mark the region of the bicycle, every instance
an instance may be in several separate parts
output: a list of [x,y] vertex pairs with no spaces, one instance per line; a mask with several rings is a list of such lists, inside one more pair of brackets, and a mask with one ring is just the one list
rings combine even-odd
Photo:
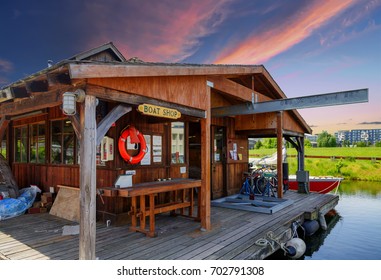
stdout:
[[275,193],[277,192],[278,187],[278,183],[277,174],[276,170],[271,168],[267,166],[263,166],[260,168],[256,169],[252,171],[252,175],[250,175],[254,178],[253,183],[254,193],[259,194],[263,196],[271,196],[276,197]]

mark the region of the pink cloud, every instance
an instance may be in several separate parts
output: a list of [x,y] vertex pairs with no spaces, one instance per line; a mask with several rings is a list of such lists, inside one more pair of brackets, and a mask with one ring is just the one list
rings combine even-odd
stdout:
[[269,29],[263,28],[263,32],[258,34],[251,34],[248,38],[237,45],[232,45],[221,52],[214,63],[225,63],[254,64],[262,63],[294,46],[308,37],[317,29],[328,23],[328,22],[354,4],[358,0],[333,0],[331,1],[311,1],[309,5],[289,20],[280,24],[275,28]]
[[[224,20],[228,13],[225,5],[231,0],[215,1],[211,0],[195,1],[163,1],[139,1],[117,2],[119,5],[111,5],[102,1],[95,1],[89,2],[87,11],[93,16],[97,17],[93,27],[96,31],[91,43],[93,47],[96,41],[97,44],[109,41],[113,41],[127,58],[136,56],[146,61],[180,61],[190,56],[196,52],[201,43],[201,39],[215,32],[217,28]],[[115,13],[116,8],[119,12]]]
[[13,64],[10,62],[6,60],[0,59],[0,72],[5,73],[9,72],[13,70]]

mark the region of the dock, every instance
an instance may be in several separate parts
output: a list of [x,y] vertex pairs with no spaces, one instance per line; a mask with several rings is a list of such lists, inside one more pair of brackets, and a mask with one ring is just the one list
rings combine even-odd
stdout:
[[[272,214],[261,213],[217,207],[211,207],[211,219],[212,229],[207,231],[201,231],[199,223],[181,216],[174,217],[165,212],[157,216],[156,223],[157,237],[151,238],[141,233],[129,231],[129,225],[121,226],[108,226],[104,223],[97,222],[96,237],[96,257],[101,260],[159,260],[163,259],[172,260],[201,260],[206,259],[215,260],[219,259],[224,260],[264,259],[280,248],[279,243],[287,241],[291,236],[291,225],[295,220],[301,223],[306,219],[317,219],[320,213],[326,213],[335,207],[339,200],[338,196],[331,194],[320,194],[316,193],[302,194],[292,191],[287,191],[283,198],[293,200],[292,204]],[[0,259],[11,260],[28,260],[32,259],[45,260],[74,260],[79,258],[79,235],[62,235],[62,227],[67,226],[74,226],[78,224],[52,215],[48,213],[27,214],[7,220],[0,221]]]

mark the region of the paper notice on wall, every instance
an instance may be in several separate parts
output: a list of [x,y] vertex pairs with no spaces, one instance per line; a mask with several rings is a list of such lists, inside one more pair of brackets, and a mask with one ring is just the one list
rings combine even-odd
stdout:
[[144,135],[145,140],[147,148],[147,151],[145,155],[141,161],[141,165],[150,165],[151,163],[151,135]]
[[153,138],[152,152],[153,156],[153,161],[154,163],[158,163],[162,162],[162,136],[156,135],[154,135]]
[[229,151],[230,157],[231,159],[236,160],[238,159],[237,152],[233,150],[231,150]]

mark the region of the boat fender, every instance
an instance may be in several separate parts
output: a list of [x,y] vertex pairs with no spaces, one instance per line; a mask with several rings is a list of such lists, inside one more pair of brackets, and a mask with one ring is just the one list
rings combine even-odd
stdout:
[[283,248],[285,252],[286,256],[287,256],[293,259],[297,259],[299,258],[305,253],[306,249],[306,245],[304,241],[302,239],[298,238],[292,238],[285,244]]
[[306,220],[302,225],[303,228],[306,236],[311,236],[316,233],[320,226],[318,221],[316,220]]
[[323,230],[327,230],[327,225],[324,214],[323,215],[320,211],[319,214],[319,220],[320,226]]

